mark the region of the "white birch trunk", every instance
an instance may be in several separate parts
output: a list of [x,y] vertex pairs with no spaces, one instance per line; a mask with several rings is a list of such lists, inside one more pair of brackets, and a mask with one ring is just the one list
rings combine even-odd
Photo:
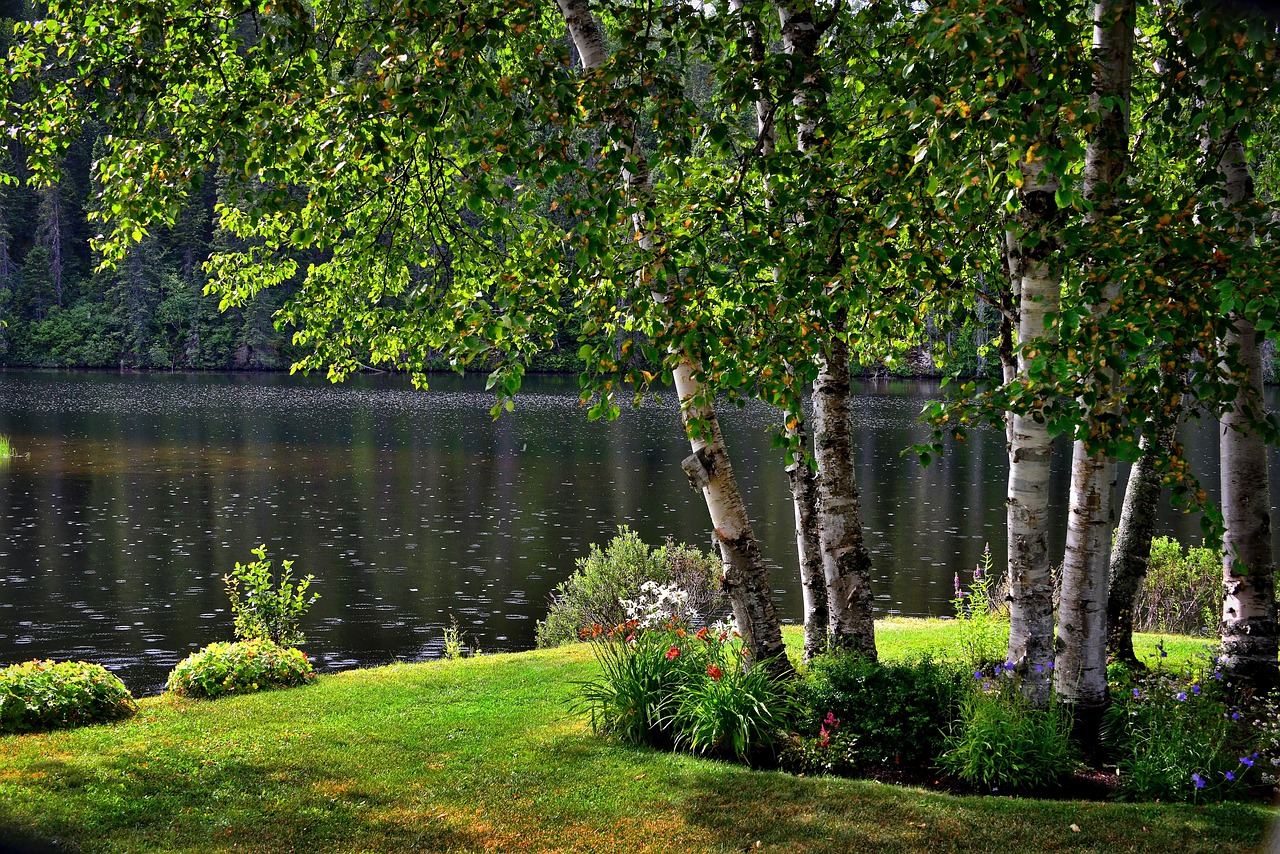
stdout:
[[[1023,676],[1023,691],[1033,703],[1042,704],[1048,701],[1047,671],[1053,662],[1053,586],[1048,549],[1049,493],[1052,447],[1046,424],[1030,415],[1013,414],[1009,420],[1009,475],[1007,499],[1010,630],[1008,658]],[[1058,312],[1060,301],[1060,274],[1045,259],[1055,246],[1049,234],[1030,251],[1019,248],[1021,280],[1019,285],[1017,366],[1019,378],[1028,373],[1028,348],[1055,340],[1055,333],[1046,329],[1046,315]],[[1024,163],[1020,220],[1027,232],[1042,232],[1056,214],[1057,177],[1045,174],[1042,161]]]
[[[842,339],[846,326],[841,318],[832,324],[825,354],[819,359],[819,373],[813,388],[815,457],[818,465],[817,487],[818,527],[827,597],[829,643],[835,647],[855,649],[874,660],[877,656],[874,634],[869,553],[865,546],[860,519],[860,504],[852,460],[851,403],[848,348]],[[811,4],[778,2],[777,6],[785,53],[808,66],[817,62],[818,31]],[[812,110],[819,95],[813,73],[804,78],[812,85],[798,87],[794,95],[798,149],[803,153],[818,156],[818,121]]]
[[827,356],[821,360],[819,374],[814,384],[814,448],[818,466],[817,489],[818,526],[828,601],[829,639],[832,646],[857,650],[873,660],[878,656],[875,643],[870,580],[870,559],[862,533],[859,499],[854,475],[850,400],[849,353],[837,331],[829,343]]
[[793,454],[793,462],[787,469],[796,525],[797,551],[802,590],[804,622],[804,661],[808,661],[825,650],[828,644],[829,609],[821,546],[818,534],[817,484],[815,473],[804,458],[809,444],[806,426],[802,416],[788,413],[786,417],[794,420],[794,426],[788,425],[788,434],[798,441],[802,450]]
[[[1246,383],[1239,391],[1232,410],[1222,416],[1220,424],[1220,461],[1221,495],[1225,526],[1223,570],[1224,598],[1220,634],[1223,648],[1222,667],[1234,679],[1262,689],[1277,683],[1277,618],[1270,513],[1271,504],[1266,449],[1262,438],[1248,428],[1248,413],[1260,418],[1266,409],[1262,395],[1261,342],[1251,320],[1237,314],[1233,318],[1236,331],[1222,343],[1227,349],[1239,348],[1239,358],[1247,370]],[[1252,182],[1241,141],[1234,135],[1225,147],[1221,164],[1228,205],[1237,206],[1253,200]]]
[[[721,553],[725,588],[733,604],[737,629],[751,658],[781,676],[793,672],[785,651],[768,575],[734,475],[716,416],[697,377],[697,367],[685,356],[674,372],[676,390],[681,402],[681,419],[693,453],[682,465],[691,480],[702,492]],[[608,60],[608,53],[601,29],[592,16],[588,0],[556,0],[585,69],[596,70]],[[639,197],[650,192],[647,158],[636,140],[630,123],[626,123],[628,155],[635,171],[623,175],[628,190]],[[644,230],[644,223],[637,218],[636,229],[641,232],[640,248],[651,251],[661,243],[661,236]],[[672,311],[679,311],[668,294],[655,294],[655,299]],[[700,425],[700,430],[692,429],[695,422]]]
[[[809,447],[808,433],[802,412],[786,412],[784,416],[788,438],[798,443],[801,450],[793,454],[791,464],[786,467],[792,500],[796,529],[797,556],[802,593],[804,628],[803,660],[808,662],[827,647],[828,625],[828,606],[820,543],[817,529],[818,519],[816,477],[806,459]],[[757,85],[756,109],[758,150],[766,158],[776,150],[775,107],[766,90]],[[745,20],[745,26],[751,46],[750,53],[753,62],[759,64],[765,61],[766,53],[762,35],[754,20]],[[730,0],[730,9],[741,14],[744,5],[742,0]],[[771,194],[772,189],[766,176],[766,193]],[[766,208],[771,207],[771,198],[765,197]]]
[[[1096,729],[1109,698],[1106,681],[1107,606],[1115,472],[1115,460],[1101,452],[1089,455],[1082,441],[1074,445],[1066,550],[1064,558],[1058,620],[1055,688],[1059,696],[1074,706],[1077,732],[1088,738]],[[1101,113],[1101,123],[1088,142],[1084,172],[1085,196],[1094,206],[1087,219],[1096,222],[1115,208],[1116,185],[1121,181],[1128,161],[1128,113],[1134,34],[1134,0],[1101,0],[1094,7],[1094,74],[1090,108]],[[1118,281],[1107,282],[1102,301],[1090,309],[1095,316],[1105,312],[1110,301],[1120,294]]]

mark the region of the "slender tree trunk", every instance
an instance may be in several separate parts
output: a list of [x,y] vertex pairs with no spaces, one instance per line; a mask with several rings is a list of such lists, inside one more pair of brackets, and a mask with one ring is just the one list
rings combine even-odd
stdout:
[[[1223,567],[1224,599],[1220,633],[1223,649],[1221,665],[1233,679],[1258,688],[1272,687],[1277,681],[1277,618],[1270,513],[1271,501],[1264,439],[1248,427],[1251,413],[1256,419],[1264,414],[1260,349],[1261,341],[1252,321],[1236,313],[1233,318],[1236,331],[1222,343],[1227,350],[1237,350],[1247,373],[1231,411],[1221,417],[1220,448],[1221,496],[1225,526]],[[1241,141],[1234,133],[1225,146],[1221,166],[1224,175],[1227,203],[1234,207],[1253,201],[1253,185]]]
[[[804,658],[806,662],[822,652],[827,647],[829,620],[826,583],[818,529],[817,482],[815,474],[805,458],[805,451],[794,453],[792,463],[787,469],[796,523],[796,535],[804,611]],[[809,442],[804,417],[787,414],[789,419],[794,418],[794,426],[789,422],[788,431],[794,435],[802,448],[807,450]]]
[[864,542],[859,513],[859,499],[854,476],[850,402],[849,353],[840,336],[842,329],[837,329],[828,344],[828,354],[821,360],[818,378],[814,382],[814,446],[818,466],[817,489],[818,527],[828,599],[830,641],[833,646],[855,649],[873,659],[878,656],[875,643],[870,582],[870,558]]
[[[1090,454],[1081,440],[1074,445],[1066,550],[1064,558],[1058,620],[1055,689],[1059,695],[1074,707],[1077,737],[1091,744],[1109,698],[1106,681],[1107,608],[1115,471],[1115,460],[1102,452]],[[1084,193],[1093,207],[1086,220],[1096,223],[1115,210],[1117,189],[1128,163],[1128,116],[1135,21],[1134,0],[1101,0],[1094,7],[1094,74],[1090,108],[1100,113],[1101,121],[1088,142],[1084,172]],[[1119,281],[1113,277],[1105,286],[1102,300],[1090,309],[1096,317],[1107,311],[1110,301],[1119,295]]]
[[[724,586],[732,602],[738,631],[754,661],[761,662],[779,675],[790,674],[791,666],[786,656],[777,612],[768,575],[737,484],[714,410],[703,402],[705,391],[696,378],[694,367],[687,359],[674,372],[675,387],[682,403],[681,410],[693,453],[682,464],[691,482],[704,496],[722,558]],[[691,424],[696,420],[704,426],[700,435]]]
[[[1009,419],[1009,475],[1007,501],[1010,631],[1008,658],[1023,676],[1023,691],[1034,704],[1046,703],[1049,695],[1045,673],[1053,662],[1053,586],[1048,549],[1049,493],[1052,446],[1046,424],[1030,414],[1013,414]],[[1024,232],[1042,235],[1032,250],[1019,247],[1021,281],[1019,286],[1017,367],[1019,377],[1026,377],[1029,367],[1027,348],[1039,342],[1052,343],[1056,333],[1046,329],[1046,315],[1058,312],[1060,300],[1060,274],[1048,261],[1056,245],[1051,229],[1057,214],[1055,195],[1059,185],[1056,176],[1045,174],[1043,160],[1022,164],[1024,181],[1019,219]]]
[[[697,376],[697,366],[685,356],[674,372],[675,384],[681,403],[682,422],[693,452],[683,465],[693,484],[702,491],[721,553],[725,586],[733,604],[737,628],[751,658],[781,676],[793,672],[786,655],[769,578],[732,469],[716,415]],[[608,53],[601,29],[592,16],[588,0],[556,0],[586,71],[597,70],[607,61]],[[651,192],[647,160],[635,136],[634,129],[626,120],[614,119],[615,128],[623,130],[633,171],[622,176],[631,194],[642,197]],[[636,223],[643,250],[653,251],[661,242],[661,236],[646,230],[642,221]],[[679,310],[668,294],[655,294],[655,298],[672,312]]]
[[[801,450],[793,454],[791,464],[786,467],[792,499],[796,528],[797,555],[802,594],[804,622],[803,658],[806,662],[822,652],[827,646],[829,612],[818,530],[817,489],[815,475],[806,458],[809,451],[809,438],[803,412],[784,413],[788,438],[796,442]],[[757,144],[761,156],[768,158],[776,149],[775,106],[766,89],[756,86]],[[758,68],[766,59],[764,40],[757,22],[748,18],[744,24],[750,43],[750,57]],[[730,9],[741,14],[744,6],[742,0],[730,0]],[[766,196],[766,208],[772,207],[771,198]],[[771,194],[771,186],[766,182],[766,193]]]
[[[817,488],[819,539],[827,591],[829,642],[835,647],[855,649],[874,660],[877,656],[874,634],[869,553],[865,546],[860,519],[860,505],[852,458],[850,355],[843,337],[846,324],[840,309],[819,365],[813,393],[815,457],[818,465]],[[794,95],[798,151],[809,156],[822,156],[817,106],[821,96],[817,51],[819,35],[811,4],[800,2],[777,2],[784,52],[803,68],[805,85],[798,87]]]
[[1176,423],[1159,426],[1153,421],[1148,421],[1140,442],[1141,456],[1131,469],[1123,501],[1120,521],[1110,558],[1110,577],[1107,610],[1107,653],[1109,659],[1133,665],[1139,664],[1133,648],[1133,611],[1135,600],[1147,573],[1154,530],[1155,512],[1161,491],[1161,476],[1158,465],[1159,460],[1168,453],[1176,430]]

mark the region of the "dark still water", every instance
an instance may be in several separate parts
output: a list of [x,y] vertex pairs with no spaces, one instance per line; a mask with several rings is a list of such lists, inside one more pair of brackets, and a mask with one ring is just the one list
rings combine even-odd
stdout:
[[[437,657],[451,614],[484,651],[529,649],[551,592],[588,550],[627,523],[653,544],[667,537],[706,545],[706,510],[678,467],[688,448],[680,434],[674,401],[626,412],[613,424],[587,422],[573,379],[532,377],[514,412],[493,421],[482,378],[438,377],[426,393],[395,377],[356,378],[342,385],[282,375],[121,375],[108,373],[0,372],[0,431],[28,456],[0,468],[0,665],[43,656],[98,661],[115,670],[137,694],[159,691],[169,669],[192,649],[233,635],[221,576],[263,542],[274,560],[291,557],[322,597],[304,620],[309,654],[323,669]],[[901,450],[924,435],[914,418],[935,387],[927,383],[892,382],[863,385],[856,404],[857,459],[867,537],[875,558],[877,606],[885,613],[948,614],[954,572],[972,567],[986,543],[1001,557],[1006,466],[1002,435],[981,432],[925,470]],[[780,609],[793,622],[800,617],[791,508],[779,452],[768,447],[777,413],[762,405],[722,413],[736,469],[772,570]],[[1164,530],[1198,540],[1197,520],[1165,511]],[[1186,437],[1203,462],[1217,448],[1212,429]],[[1060,452],[1058,495],[1065,496],[1068,453]]]

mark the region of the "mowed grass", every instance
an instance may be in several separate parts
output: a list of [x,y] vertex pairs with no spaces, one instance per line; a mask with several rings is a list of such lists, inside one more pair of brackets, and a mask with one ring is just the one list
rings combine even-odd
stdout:
[[[79,851],[401,851],[726,852],[755,850],[780,852],[923,851],[1261,851],[1274,811],[1252,804],[1183,805],[1094,803],[954,796],[870,782],[794,776],[606,742],[592,736],[583,716],[570,710],[576,683],[596,670],[588,647],[562,649],[327,674],[311,687],[208,702],[161,697],[142,700],[138,716],[120,724],[0,739],[0,838],[50,842]],[[887,659],[950,645],[946,622],[895,619],[879,625],[880,646]],[[1170,649],[1173,658],[1191,655],[1204,644],[1186,639]],[[799,631],[788,631],[788,643],[799,647]]]

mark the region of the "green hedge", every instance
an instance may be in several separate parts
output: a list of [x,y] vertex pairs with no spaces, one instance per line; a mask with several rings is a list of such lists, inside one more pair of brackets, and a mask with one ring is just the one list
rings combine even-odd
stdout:
[[34,660],[0,669],[0,733],[18,733],[84,725],[128,717],[137,710],[134,699],[121,680],[97,664],[69,661]]
[[308,683],[316,677],[306,654],[295,648],[283,648],[267,640],[252,640],[233,643],[215,642],[192,654],[177,665],[168,678],[167,688],[177,695],[211,699],[227,694],[244,694],[275,688],[290,687]]

